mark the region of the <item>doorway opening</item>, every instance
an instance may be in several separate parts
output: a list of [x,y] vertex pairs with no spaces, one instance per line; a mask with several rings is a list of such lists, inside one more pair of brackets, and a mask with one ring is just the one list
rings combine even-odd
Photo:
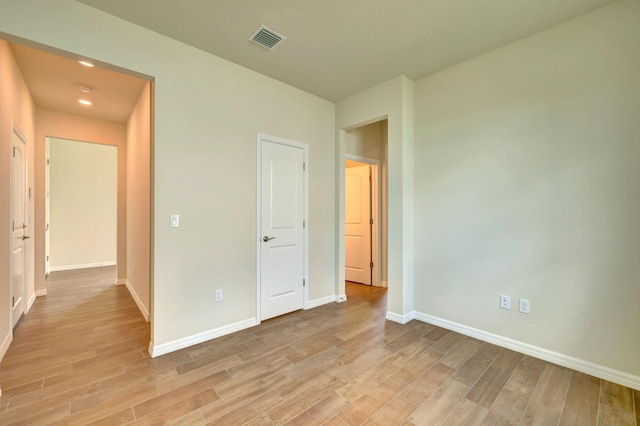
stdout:
[[[146,321],[151,322],[153,279],[152,212],[153,174],[153,77],[106,63],[92,60],[93,67],[88,68],[78,62],[89,58],[2,33],[2,41],[10,51],[14,67],[24,80],[25,86],[24,97],[33,100],[34,114],[24,120],[25,134],[30,135],[27,166],[29,212],[26,223],[31,227],[24,230],[27,239],[25,256],[29,262],[21,274],[27,278],[27,289],[22,296],[25,314],[37,296],[47,296],[47,274],[56,270],[88,268],[107,265],[109,270],[117,270],[112,284],[126,286]],[[116,194],[100,211],[104,214],[116,209],[114,232],[106,231],[107,226],[100,225],[84,216],[67,227],[66,241],[56,241],[54,221],[55,207],[47,206],[52,188],[44,181],[48,175],[49,141],[55,137],[75,144],[106,148],[115,152],[116,166],[112,181],[116,186]],[[75,179],[76,189],[92,186],[89,196],[104,194],[106,189],[88,183],[85,179]],[[95,237],[94,244],[82,253],[78,253],[79,244],[73,247],[76,238]],[[77,260],[63,259],[60,255],[73,253],[55,248],[58,242],[76,249]],[[108,246],[111,253],[91,259],[81,257]],[[108,234],[114,242],[106,243],[96,236]],[[94,163],[95,169],[103,165],[105,160],[104,156]],[[79,230],[87,223],[94,225],[83,234]],[[68,222],[73,214],[66,214],[62,219]],[[84,166],[89,160],[83,157]],[[8,84],[3,75],[3,85]],[[78,98],[88,102],[79,103]]]
[[346,132],[345,161],[344,166],[345,170],[344,239],[345,248],[344,271],[346,282],[382,287],[387,287],[386,270],[387,265],[386,236],[386,161],[387,121],[386,119],[352,129]]
[[90,268],[104,266],[112,266],[117,264],[118,180],[118,157],[117,146],[49,137],[46,140],[45,207],[45,272]]

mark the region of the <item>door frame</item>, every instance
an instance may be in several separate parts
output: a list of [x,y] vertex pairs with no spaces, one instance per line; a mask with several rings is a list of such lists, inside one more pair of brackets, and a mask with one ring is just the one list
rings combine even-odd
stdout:
[[[381,273],[382,260],[381,249],[382,224],[381,220],[382,216],[381,205],[381,181],[380,172],[381,162],[377,160],[345,153],[345,160],[350,160],[362,163],[371,166],[371,190],[372,218],[374,222],[372,229],[371,241],[372,247],[372,261],[375,265],[372,269],[372,280],[371,285],[378,287],[382,286]],[[346,166],[343,163],[343,168]]]
[[308,216],[309,184],[308,173],[309,169],[308,150],[308,144],[266,134],[257,132],[256,149],[256,229],[255,233],[256,255],[256,324],[261,324],[261,247],[262,243],[261,224],[261,207],[262,169],[261,165],[262,151],[262,142],[264,141],[301,149],[303,150],[303,159],[305,166],[303,177],[303,220],[305,224],[303,228],[303,277],[305,284],[303,288],[303,309],[308,309],[308,287],[309,283],[308,274],[308,240],[309,220]]
[[44,192],[45,202],[44,206],[45,226],[44,232],[45,278],[50,274],[50,201],[50,143],[51,145],[50,137],[46,136],[45,139],[45,185]]
[[[28,146],[28,141],[15,122],[12,125],[12,132],[10,138],[10,149],[12,152],[14,147],[13,138],[14,134],[24,145],[24,191],[23,200],[24,204],[23,208],[25,217],[29,228],[31,228],[31,221],[29,215],[29,163],[27,154]],[[27,300],[28,265],[27,258],[28,253],[26,240],[23,240],[23,257],[22,261],[23,265],[22,292],[21,302],[22,306],[22,316],[26,315],[29,311],[30,305]],[[14,167],[13,154],[11,154],[10,169],[9,173],[10,179],[10,224],[10,234],[9,253],[13,253],[13,224],[12,224],[14,205],[14,195],[13,190],[14,186],[13,177],[13,169]],[[9,283],[10,291],[10,325],[12,330],[18,324],[14,322],[13,287],[14,289],[13,276],[13,262],[9,261],[9,275],[10,279]]]

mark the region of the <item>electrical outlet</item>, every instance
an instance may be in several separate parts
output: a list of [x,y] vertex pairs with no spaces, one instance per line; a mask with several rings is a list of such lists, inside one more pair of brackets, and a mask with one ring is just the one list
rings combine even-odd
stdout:
[[530,301],[527,299],[520,299],[519,302],[519,311],[522,313],[529,314],[530,310]]
[[510,310],[510,296],[505,295],[501,295],[500,298],[500,308],[508,310]]
[[214,295],[214,300],[215,302],[219,302],[223,300],[223,290],[221,289],[216,289]]

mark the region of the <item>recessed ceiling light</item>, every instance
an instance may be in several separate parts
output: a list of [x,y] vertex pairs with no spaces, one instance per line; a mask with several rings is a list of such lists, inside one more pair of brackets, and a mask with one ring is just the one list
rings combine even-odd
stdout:
[[88,68],[95,67],[93,66],[95,65],[90,62],[85,60],[81,60],[77,62],[81,63],[80,64],[86,67],[90,67]]
[[86,85],[79,85],[78,88],[81,92],[85,93],[89,93],[93,91],[93,87]]
[[88,100],[82,99],[81,99],[77,101],[79,102],[79,103],[83,105],[90,106],[92,105],[92,102]]

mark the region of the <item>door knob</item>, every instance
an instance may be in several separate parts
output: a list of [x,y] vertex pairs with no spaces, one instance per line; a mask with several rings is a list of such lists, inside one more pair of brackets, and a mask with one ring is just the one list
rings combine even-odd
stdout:
[[272,237],[264,236],[262,240],[264,241],[262,242],[267,242],[271,240],[276,238],[277,237]]
[[23,236],[22,239],[25,240],[30,238],[30,236]]

